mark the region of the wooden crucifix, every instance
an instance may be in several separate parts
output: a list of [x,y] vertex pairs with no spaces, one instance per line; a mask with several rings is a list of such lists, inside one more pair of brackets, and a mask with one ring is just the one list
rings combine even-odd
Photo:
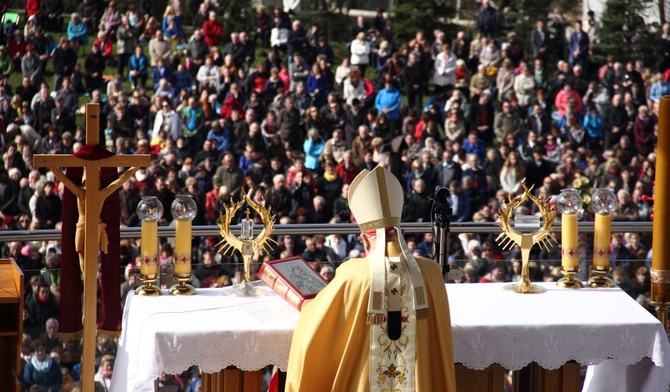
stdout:
[[[81,268],[84,277],[83,284],[83,330],[82,381],[82,391],[94,391],[96,339],[97,289],[98,255],[101,248],[101,231],[100,216],[104,200],[116,190],[134,174],[137,169],[150,166],[151,160],[150,155],[113,155],[98,159],[84,159],[74,155],[62,155],[41,154],[33,156],[34,167],[46,167],[52,170],[55,176],[76,196],[79,213],[79,219],[76,238]],[[99,146],[99,104],[88,103],[86,107],[86,148]],[[101,189],[100,169],[106,167],[132,167],[106,188]],[[80,187],[66,176],[62,169],[68,167],[83,167],[85,171],[85,182]]]

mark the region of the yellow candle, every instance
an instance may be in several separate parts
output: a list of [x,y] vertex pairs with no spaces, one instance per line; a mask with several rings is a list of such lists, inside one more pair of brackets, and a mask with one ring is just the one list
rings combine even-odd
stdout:
[[666,203],[670,197],[670,180],[667,168],[670,164],[670,97],[665,96],[660,99],[658,122],[658,133],[656,157],[656,175],[655,179],[653,232],[652,241],[651,290],[651,300],[659,302],[670,302],[670,282],[668,281],[670,274],[670,229],[668,225],[670,218],[670,208]]
[[564,213],[561,215],[562,223],[562,234],[561,238],[562,248],[561,252],[562,254],[562,267],[578,267],[579,262],[577,249],[578,247],[578,215],[574,213]]
[[154,221],[142,221],[141,232],[141,253],[142,257],[141,272],[142,275],[158,275],[158,265],[157,261],[158,253],[158,222]]
[[594,267],[610,268],[610,260],[609,247],[611,240],[611,215],[607,214],[596,214],[595,219],[594,244],[594,254],[593,263]]
[[189,275],[191,272],[191,252],[192,230],[192,222],[189,220],[176,220],[175,253],[175,258],[174,273],[178,275]]

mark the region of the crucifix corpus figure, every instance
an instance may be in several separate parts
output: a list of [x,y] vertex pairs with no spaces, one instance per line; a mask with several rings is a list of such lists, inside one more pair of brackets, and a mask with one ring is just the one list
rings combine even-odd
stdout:
[[[34,166],[39,167],[48,167],[61,182],[76,196],[79,215],[75,237],[75,248],[79,255],[80,267],[84,277],[83,284],[83,339],[82,372],[82,388],[86,391],[94,390],[96,334],[98,253],[102,249],[106,254],[107,246],[105,224],[101,223],[100,216],[104,201],[136,172],[137,168],[150,166],[150,155],[136,155],[130,156],[116,155],[104,149],[99,143],[99,114],[100,108],[98,104],[86,104],[86,145],[76,153],[71,155],[56,155],[42,154],[34,156]],[[128,167],[132,168],[101,189],[101,169],[108,168]],[[78,185],[67,176],[60,168],[83,168],[85,172],[85,184]]]

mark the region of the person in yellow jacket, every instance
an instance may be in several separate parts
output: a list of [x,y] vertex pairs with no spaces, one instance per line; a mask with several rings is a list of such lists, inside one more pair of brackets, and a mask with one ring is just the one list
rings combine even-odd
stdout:
[[337,269],[335,279],[311,301],[303,306],[293,337],[287,373],[286,391],[333,391],[342,392],[365,391],[399,391],[451,392],[456,391],[451,326],[447,295],[440,266],[433,261],[413,256],[399,231],[403,200],[402,185],[388,170],[378,167],[370,171],[364,170],[353,180],[349,191],[349,205],[363,234],[361,234],[367,257],[349,260]]

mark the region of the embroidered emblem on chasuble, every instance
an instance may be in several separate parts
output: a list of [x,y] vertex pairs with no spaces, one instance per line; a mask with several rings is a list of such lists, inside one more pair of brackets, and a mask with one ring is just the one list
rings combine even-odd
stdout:
[[[400,337],[396,340],[390,339],[387,322],[389,316],[385,315],[381,324],[370,324],[371,342],[370,381],[370,392],[399,392],[414,391],[415,356],[416,316],[413,305],[412,293],[409,276],[405,262],[396,263],[391,262],[391,268],[387,268],[387,274],[388,284],[384,294],[385,306],[386,311],[400,309],[401,317]],[[401,268],[392,268],[397,264],[401,265]]]

